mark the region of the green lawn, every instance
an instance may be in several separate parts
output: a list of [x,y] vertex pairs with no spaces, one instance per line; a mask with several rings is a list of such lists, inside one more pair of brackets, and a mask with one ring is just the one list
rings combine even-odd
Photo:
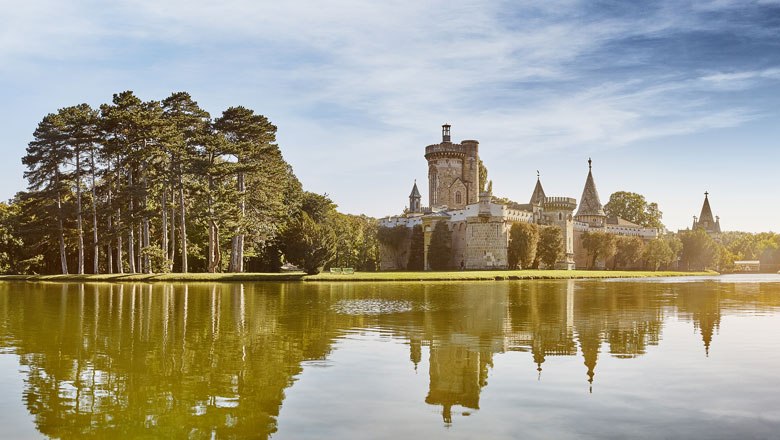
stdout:
[[209,273],[133,274],[67,275],[10,275],[0,276],[0,280],[10,281],[89,282],[154,282],[158,281],[177,282],[199,282],[272,281],[336,281],[340,282],[359,281],[458,281],[544,279],[579,279],[666,277],[678,276],[717,275],[716,272],[611,271],[561,270],[498,270],[493,271],[395,272],[359,272],[349,275],[322,273],[318,275],[308,276],[302,273],[243,273],[239,274],[227,273],[213,274]]

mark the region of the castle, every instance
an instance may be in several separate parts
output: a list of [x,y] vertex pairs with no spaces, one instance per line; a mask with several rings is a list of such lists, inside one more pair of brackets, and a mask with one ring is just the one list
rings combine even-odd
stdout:
[[[587,266],[587,254],[582,245],[582,233],[596,230],[618,235],[636,236],[649,240],[658,237],[660,230],[640,226],[620,218],[608,218],[603,209],[592,173],[592,160],[588,160],[589,169],[579,206],[573,197],[546,197],[539,174],[528,204],[498,203],[493,199],[491,185],[484,191],[480,192],[479,142],[475,140],[464,140],[459,143],[452,143],[449,123],[442,126],[442,142],[425,147],[425,157],[428,163],[428,207],[422,206],[422,197],[415,181],[410,195],[408,208],[403,214],[380,219],[380,226],[389,228],[400,226],[411,228],[419,224],[423,229],[424,267],[428,270],[427,252],[433,230],[437,223],[445,221],[452,235],[452,259],[449,267],[473,270],[508,268],[509,233],[513,223],[522,222],[556,226],[561,229],[564,247],[563,257],[554,265],[559,269],[583,268]],[[380,270],[405,270],[411,245],[411,234],[407,234],[407,239],[398,246],[380,245]]]

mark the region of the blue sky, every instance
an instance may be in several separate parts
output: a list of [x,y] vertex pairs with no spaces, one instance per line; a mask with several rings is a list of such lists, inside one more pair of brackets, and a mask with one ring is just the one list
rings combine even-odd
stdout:
[[594,161],[594,173],[603,203],[617,190],[637,191],[660,205],[668,229],[686,228],[699,212],[706,189],[724,230],[780,230],[780,0],[648,1],[387,1],[273,2],[243,0],[23,1],[0,0],[0,152],[0,198],[6,199],[25,187],[20,159],[37,123],[47,112],[83,102],[98,106],[122,90],[132,90],[145,99],[162,99],[175,91],[187,91],[215,117],[230,105],[245,105],[267,116],[279,127],[278,143],[307,190],[329,194],[345,212],[382,216],[402,211],[414,179],[426,180],[425,146],[440,140],[440,124],[450,122],[454,140],[477,139],[496,194],[524,202],[529,198],[539,169],[548,195],[580,197],[590,156]]

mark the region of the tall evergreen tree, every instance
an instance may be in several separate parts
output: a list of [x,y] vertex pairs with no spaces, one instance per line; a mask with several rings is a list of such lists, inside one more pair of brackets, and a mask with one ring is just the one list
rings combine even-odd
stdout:
[[27,146],[27,153],[21,161],[28,167],[24,177],[28,180],[30,190],[39,192],[45,197],[50,196],[56,203],[57,226],[60,255],[60,266],[62,274],[68,274],[68,265],[65,242],[65,216],[63,204],[63,197],[67,190],[66,182],[63,173],[63,168],[69,157],[70,152],[67,146],[67,138],[65,126],[60,116],[53,114],[49,114],[40,122],[34,133],[34,140]]

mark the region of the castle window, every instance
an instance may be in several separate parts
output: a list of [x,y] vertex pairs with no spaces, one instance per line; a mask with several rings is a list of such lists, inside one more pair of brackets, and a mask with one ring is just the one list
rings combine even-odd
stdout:
[[461,194],[458,190],[455,195],[455,202],[456,204],[460,204],[462,200]]
[[559,213],[559,220],[562,220],[562,213]]

